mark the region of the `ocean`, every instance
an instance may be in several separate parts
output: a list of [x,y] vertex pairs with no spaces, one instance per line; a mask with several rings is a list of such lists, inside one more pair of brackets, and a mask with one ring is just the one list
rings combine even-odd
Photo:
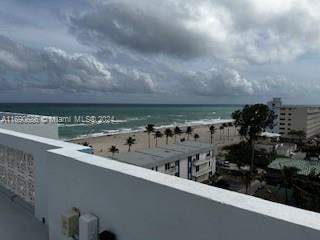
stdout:
[[[182,127],[223,122],[230,119],[233,111],[241,108],[241,105],[168,105],[128,104],[54,104],[16,103],[0,103],[0,112],[9,112],[30,114],[59,117],[62,119],[59,123],[59,137],[62,139],[71,139],[89,136],[98,136],[115,134],[134,131],[142,131],[147,124],[153,124],[157,127],[162,128],[180,126]],[[89,117],[96,121],[85,121]],[[72,120],[67,122],[67,118]],[[78,121],[81,117],[82,121]]]

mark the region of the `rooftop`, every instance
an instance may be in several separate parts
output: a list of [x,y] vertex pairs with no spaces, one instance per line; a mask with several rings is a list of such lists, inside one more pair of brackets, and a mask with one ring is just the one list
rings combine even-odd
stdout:
[[192,155],[205,152],[211,150],[214,145],[197,142],[182,142],[168,145],[164,145],[154,148],[143,150],[126,153],[118,154],[113,157],[119,161],[147,168],[151,168],[157,166],[162,165],[166,163],[173,162]]
[[0,192],[0,223],[1,239],[12,240],[16,240],[20,239],[27,240],[44,240],[49,239],[48,234],[48,227],[40,222],[36,218],[23,208],[11,201],[7,196]]
[[276,158],[272,163],[268,165],[268,169],[269,168],[277,170],[281,170],[284,167],[294,167],[298,169],[298,174],[308,176],[314,169],[316,174],[320,173],[320,161],[319,161],[299,160],[287,158]]

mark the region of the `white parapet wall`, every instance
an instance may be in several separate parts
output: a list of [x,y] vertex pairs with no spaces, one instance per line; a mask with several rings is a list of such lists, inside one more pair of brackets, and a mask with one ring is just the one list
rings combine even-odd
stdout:
[[[52,139],[45,138],[41,137],[18,132],[8,130],[0,128],[0,143],[1,147],[0,150],[2,150],[3,146],[15,152],[15,153],[22,152],[26,153],[28,155],[32,156],[33,162],[33,181],[35,194],[34,198],[34,208],[35,216],[40,220],[46,220],[48,217],[47,190],[48,186],[47,167],[47,154],[48,154],[47,150],[59,148],[67,148],[74,151],[83,151],[90,152],[91,148],[69,143]],[[12,181],[17,181],[19,176],[20,176],[18,166],[19,158],[9,160],[15,162],[16,168],[15,175]],[[4,156],[0,154],[0,158],[4,160],[9,156]],[[16,153],[13,157],[18,157]],[[0,161],[0,167],[2,165]],[[15,184],[18,186],[18,183]]]
[[59,139],[59,127],[58,123],[53,121],[54,117],[34,115],[28,114],[10,113],[6,112],[0,112],[0,128],[30,134],[43,137],[54,139]]
[[[99,231],[108,230],[116,234],[118,240],[126,239],[135,240],[147,239],[158,240],[168,239],[177,240],[195,239],[200,240],[214,239],[225,240],[243,239],[250,240],[259,240],[282,239],[299,240],[304,239],[313,240],[320,239],[320,214],[270,202],[249,196],[216,188],[202,184],[104,158],[80,152],[79,146],[37,137],[0,130],[0,144],[8,144],[12,147],[25,151],[37,156],[36,165],[41,161],[46,162],[45,166],[39,165],[35,171],[44,171],[40,179],[42,183],[38,186],[43,194],[47,194],[46,199],[48,221],[50,240],[65,240],[70,239],[62,235],[61,214],[73,208],[78,208],[81,214],[91,213],[99,217]],[[40,203],[36,199],[35,208]],[[45,193],[42,188],[46,188]]]

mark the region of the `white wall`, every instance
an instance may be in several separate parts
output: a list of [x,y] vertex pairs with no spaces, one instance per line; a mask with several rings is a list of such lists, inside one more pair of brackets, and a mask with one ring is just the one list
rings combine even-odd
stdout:
[[47,211],[48,207],[47,202],[47,190],[48,186],[47,179],[47,150],[65,147],[76,150],[88,149],[88,147],[67,143],[60,141],[40,137],[11,131],[10,130],[0,129],[0,144],[1,144],[32,154],[34,158],[34,170],[35,200],[35,215],[40,221],[43,218],[48,219],[48,215]]
[[188,179],[188,161],[187,159],[183,159],[181,160],[180,161],[180,177],[183,178]]
[[82,214],[93,213],[99,217],[100,231],[111,230],[116,234],[119,240],[129,239],[134,240],[148,239],[157,240],[181,240],[190,239],[205,240],[210,239],[229,240],[240,239],[257,240],[283,239],[298,240],[304,239],[313,240],[319,240],[320,232],[305,226],[309,226],[320,230],[319,214],[269,202],[248,196],[212,187],[202,184],[114,161],[93,156],[89,158],[81,153],[75,154],[69,151],[61,149],[49,152],[48,172],[50,240],[68,240],[61,233],[61,213],[73,207],[79,208]]
[[58,124],[53,123],[43,124],[45,123],[33,124],[17,124],[13,123],[9,124],[0,123],[0,128],[19,132],[24,133],[31,134],[39,136],[48,138],[57,139],[59,138],[59,131]]

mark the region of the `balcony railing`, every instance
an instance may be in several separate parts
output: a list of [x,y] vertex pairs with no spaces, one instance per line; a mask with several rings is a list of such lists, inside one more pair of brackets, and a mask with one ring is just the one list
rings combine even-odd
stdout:
[[212,157],[210,156],[206,157],[205,159],[199,160],[194,160],[193,162],[193,166],[197,166],[208,163],[209,162],[212,160]]
[[193,176],[198,177],[208,173],[212,171],[212,167],[210,167],[208,168],[203,170],[197,171],[199,172],[194,171],[192,174]]

